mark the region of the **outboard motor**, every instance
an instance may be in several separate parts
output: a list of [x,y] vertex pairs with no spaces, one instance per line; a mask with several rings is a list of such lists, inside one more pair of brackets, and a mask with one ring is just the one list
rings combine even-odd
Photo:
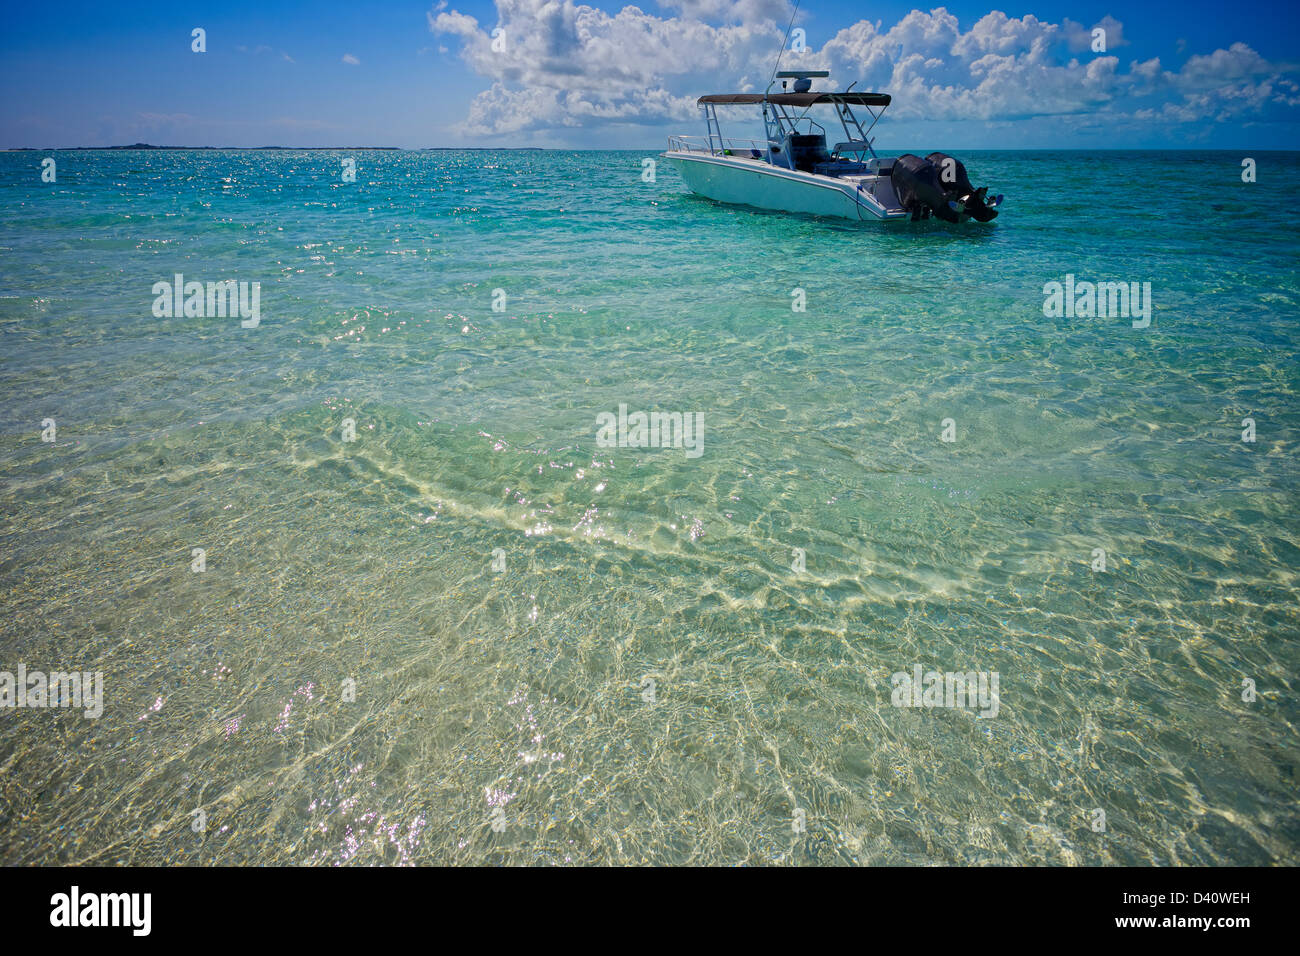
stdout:
[[[989,222],[998,215],[997,211],[986,204],[987,187],[975,189],[969,180],[966,169],[961,161],[947,154],[935,151],[926,157],[927,161],[940,169],[940,180],[946,187],[955,188],[958,195],[957,201],[963,205],[966,212],[973,218],[980,222]],[[1000,204],[1000,197],[996,197],[994,205]]]
[[995,207],[1001,202],[1001,196],[996,197],[991,204],[986,201],[987,187],[975,188],[970,182],[964,165],[957,159],[941,152],[933,152],[924,159],[912,154],[905,154],[895,161],[891,175],[891,182],[903,208],[911,212],[913,220],[927,218],[932,214],[946,221],[956,223],[972,218],[980,222],[989,222],[998,215]]
[[929,162],[913,154],[904,154],[896,159],[891,174],[891,181],[903,208],[911,213],[914,221],[934,214],[947,221],[956,223],[960,221],[959,215],[948,203],[944,188],[939,179],[939,169]]

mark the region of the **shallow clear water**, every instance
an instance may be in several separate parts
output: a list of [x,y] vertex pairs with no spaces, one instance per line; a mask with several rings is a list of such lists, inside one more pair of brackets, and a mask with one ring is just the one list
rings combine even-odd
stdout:
[[[966,153],[972,178],[1009,198],[995,225],[851,224],[719,206],[691,196],[666,163],[644,184],[640,152],[202,152],[57,153],[58,183],[40,183],[40,153],[0,153],[0,668],[103,671],[105,713],[0,709],[0,863],[1297,863],[1297,441],[1300,154],[1259,153],[1259,182],[1243,185],[1236,153]],[[181,272],[187,279],[261,282],[261,325],[246,330],[233,318],[154,318],[152,285]],[[1119,318],[1043,318],[1043,283],[1066,276],[1152,283],[1150,328]],[[998,672],[1000,712],[892,706],[891,675],[913,668]],[[633,410],[703,413],[703,451],[596,447],[598,414]],[[356,156],[357,182],[340,182],[340,155]],[[191,572],[192,548],[206,549],[206,571]]]

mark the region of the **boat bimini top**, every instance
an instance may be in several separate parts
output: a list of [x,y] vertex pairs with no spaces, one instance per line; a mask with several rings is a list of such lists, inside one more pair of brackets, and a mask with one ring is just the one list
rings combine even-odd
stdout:
[[[825,154],[825,129],[808,116],[808,110],[817,105],[833,105],[845,135],[845,140],[835,145],[833,154],[865,162],[869,157],[877,159],[869,135],[891,101],[890,94],[873,92],[819,92],[811,91],[811,79],[829,77],[829,71],[795,70],[777,72],[765,92],[713,94],[699,97],[696,104],[704,109],[710,149],[714,149],[715,137],[719,153],[723,148],[723,140],[716,114],[716,106],[761,105],[770,160],[775,165],[793,169],[804,157],[797,154],[812,149],[819,161],[831,160],[831,154]],[[853,110],[854,106],[864,108],[871,117],[871,124],[864,129]],[[778,78],[782,80],[782,92],[772,93],[772,87]],[[793,92],[785,92],[787,79],[795,79]]]
[[804,92],[800,93],[758,94],[754,93],[713,94],[700,97],[696,104],[701,105],[708,103],[732,105],[771,102],[775,104],[797,107],[807,107],[823,103],[844,103],[863,106],[889,106],[892,97],[886,93],[846,92],[841,93],[827,92]]

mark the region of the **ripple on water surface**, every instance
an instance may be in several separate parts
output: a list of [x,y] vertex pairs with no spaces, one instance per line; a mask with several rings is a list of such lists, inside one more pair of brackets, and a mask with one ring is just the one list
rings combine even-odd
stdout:
[[[7,863],[863,863],[1296,863],[1296,607],[1297,271],[1291,210],[1300,161],[1275,153],[1278,174],[1241,186],[1227,154],[1165,154],[1159,186],[1129,181],[1140,154],[973,153],[971,175],[1010,197],[994,227],[858,226],[715,205],[692,197],[663,162],[655,184],[640,183],[642,152],[358,153],[356,184],[339,183],[337,152],[61,153],[58,184],[41,186],[27,154],[0,154],[5,267],[0,275],[0,330],[5,337],[0,459],[1,668],[102,670],[104,714],[7,709],[0,718],[0,859]],[[1042,284],[1066,276],[1152,282],[1153,321],[1043,318]],[[174,276],[261,282],[262,323],[152,316],[152,284]],[[703,454],[597,446],[597,415],[630,409],[703,413]],[[913,667],[999,674],[997,717],[966,708],[895,708],[891,676]],[[1078,180],[1127,184],[1064,221]],[[1218,215],[1203,216],[1207,181],[1222,183]],[[56,442],[39,440],[44,418],[57,420]]]

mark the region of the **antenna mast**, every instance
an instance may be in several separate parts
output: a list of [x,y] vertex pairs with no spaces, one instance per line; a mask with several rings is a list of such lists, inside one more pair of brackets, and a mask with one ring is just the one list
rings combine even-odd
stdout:
[[795,0],[794,8],[779,50],[772,77],[769,82],[769,88],[776,78],[776,74],[779,69],[780,60],[782,56],[792,28],[795,17],[799,8],[800,0]]

